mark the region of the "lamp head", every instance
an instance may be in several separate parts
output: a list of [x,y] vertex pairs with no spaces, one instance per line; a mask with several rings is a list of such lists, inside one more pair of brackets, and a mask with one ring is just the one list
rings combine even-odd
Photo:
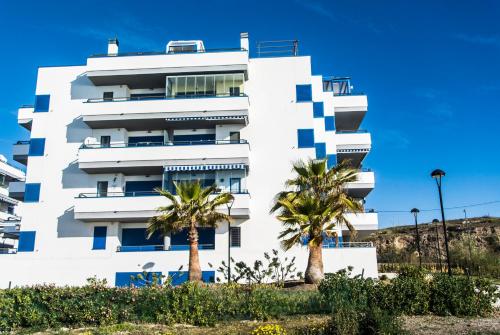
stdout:
[[413,208],[413,210],[412,208],[410,212],[414,214],[416,214],[420,212],[419,209],[415,208]]
[[445,176],[445,172],[444,171],[439,169],[435,169],[435,170],[431,172],[431,177],[434,178],[440,178],[444,176]]
[[233,205],[235,200],[234,201],[234,197],[232,197],[226,205],[229,211],[231,209]]
[[434,219],[433,218],[432,223],[439,223],[439,220],[438,219]]

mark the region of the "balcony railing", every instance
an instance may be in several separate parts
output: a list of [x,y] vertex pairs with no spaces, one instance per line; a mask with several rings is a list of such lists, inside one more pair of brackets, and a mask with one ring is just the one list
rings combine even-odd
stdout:
[[332,242],[330,243],[323,243],[323,248],[372,248],[374,243],[370,242],[340,242],[338,243]]
[[339,134],[349,134],[364,133],[368,133],[368,131],[363,129],[359,129],[357,130],[337,130],[336,133]]
[[[157,191],[134,191],[132,192],[118,192],[96,193],[80,193],[77,198],[103,198],[124,197],[133,197],[152,196],[156,196],[160,195]],[[249,194],[247,190],[242,189],[237,191],[233,190],[228,192],[232,194]],[[222,193],[222,191],[218,189],[214,194]],[[168,191],[173,192],[173,189]]]
[[213,48],[211,49],[192,50],[180,51],[175,51],[171,52],[163,51],[138,52],[128,52],[109,55],[110,54],[94,54],[88,57],[90,58],[109,57],[115,57],[136,56],[160,55],[173,55],[182,54],[189,53],[187,54],[200,53],[206,53],[229,52],[236,52],[247,51],[246,49],[240,48]]
[[192,94],[182,95],[158,96],[154,95],[150,96],[123,97],[105,98],[92,98],[87,100],[86,103],[112,102],[135,101],[161,100],[182,99],[189,99],[212,98],[221,98],[242,97],[246,97],[247,95],[243,93],[238,94],[222,93],[217,94]]
[[[170,245],[166,250],[164,245],[144,245],[140,246],[117,246],[117,252],[137,252],[158,251],[178,251],[189,250],[189,245]],[[215,250],[215,244],[198,244],[198,250]]]
[[122,143],[102,144],[98,143],[94,144],[82,144],[81,149],[92,149],[115,148],[143,147],[160,146],[176,146],[199,145],[209,145],[232,144],[248,144],[248,140],[241,139],[239,140],[208,140],[186,141],[178,141],[156,142],[149,142],[127,143]]
[[358,95],[364,95],[364,93],[355,93],[351,84],[351,77],[327,77],[323,79],[323,92],[333,92],[334,96]]
[[0,254],[17,254],[17,249],[15,248],[10,248],[0,247]]

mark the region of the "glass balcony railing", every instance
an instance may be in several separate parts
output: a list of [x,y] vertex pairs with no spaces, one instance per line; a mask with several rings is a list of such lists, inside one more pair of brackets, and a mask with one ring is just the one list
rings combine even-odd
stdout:
[[248,140],[240,139],[238,140],[205,140],[183,141],[177,141],[155,142],[144,142],[124,143],[120,143],[102,144],[98,143],[92,144],[82,144],[81,149],[91,149],[114,148],[119,148],[140,147],[163,146],[178,146],[201,145],[210,145],[233,144],[248,144]]
[[364,93],[355,93],[351,84],[351,77],[324,77],[323,80],[323,92],[333,92],[334,96],[362,95]]
[[[163,245],[141,245],[137,246],[123,245],[117,247],[117,252],[137,252],[160,251],[178,251],[189,250],[189,245],[171,245],[167,248]],[[215,250],[215,244],[198,244],[198,250]]]
[[[153,196],[157,196],[160,194],[155,191],[133,191],[129,192],[114,192],[92,193],[80,193],[77,198],[105,198],[126,197],[134,197]],[[244,189],[236,190],[227,190],[219,189],[214,193],[217,194],[224,192],[228,192],[232,194],[249,194],[248,190]],[[168,190],[173,193],[176,192],[172,189]]]

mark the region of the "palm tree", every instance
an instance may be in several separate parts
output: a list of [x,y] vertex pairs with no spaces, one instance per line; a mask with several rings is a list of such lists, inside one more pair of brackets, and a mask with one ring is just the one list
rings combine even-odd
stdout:
[[271,212],[278,212],[277,219],[282,222],[284,229],[279,236],[282,241],[282,246],[286,251],[296,245],[301,245],[305,239],[309,250],[308,264],[305,273],[305,283],[317,284],[324,277],[322,255],[322,245],[325,238],[337,237],[336,229],[337,225],[345,224],[351,232],[351,236],[355,236],[355,230],[345,216],[346,213],[352,212],[356,213],[362,211],[362,205],[346,193],[346,183],[356,181],[357,170],[349,167],[348,162],[340,164],[328,170],[326,160],[310,160],[306,163],[299,161],[292,166],[296,176],[292,179],[287,180],[285,184],[287,190],[277,194]]
[[211,197],[217,189],[215,185],[209,187],[203,188],[199,181],[187,182],[174,183],[176,195],[166,190],[159,189],[155,190],[168,199],[171,203],[166,206],[159,207],[157,210],[160,214],[151,218],[147,229],[150,237],[156,232],[166,235],[188,229],[189,253],[189,281],[201,281],[202,276],[199,259],[198,244],[198,227],[216,227],[221,220],[230,221],[231,219],[228,215],[218,211],[219,207],[226,204],[232,200],[233,196],[229,193],[221,193]]

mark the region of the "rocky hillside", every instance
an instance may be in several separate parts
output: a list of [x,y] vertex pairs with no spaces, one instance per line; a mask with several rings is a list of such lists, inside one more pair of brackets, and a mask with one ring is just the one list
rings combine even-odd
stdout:
[[[456,260],[462,257],[468,257],[481,254],[497,260],[496,262],[499,267],[500,253],[500,218],[482,217],[480,218],[472,218],[465,222],[462,220],[453,220],[447,221],[448,233],[450,244],[450,252],[454,255]],[[418,262],[416,240],[415,225],[382,229],[366,238],[367,241],[371,241],[376,245],[379,263],[386,263]],[[423,262],[428,263],[435,263],[438,259],[438,246],[436,236],[436,226],[428,223],[419,225],[419,229]],[[443,234],[442,225],[440,222],[438,228],[439,240],[439,246],[443,261],[444,259],[444,239]]]

